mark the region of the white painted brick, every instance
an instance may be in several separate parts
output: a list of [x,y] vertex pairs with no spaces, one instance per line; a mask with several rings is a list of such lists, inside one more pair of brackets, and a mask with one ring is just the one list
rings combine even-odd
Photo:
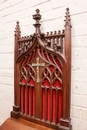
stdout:
[[72,105],[75,106],[81,107],[82,106],[82,102],[83,98],[82,95],[80,95],[72,94]]
[[29,25],[25,26],[22,26],[21,29],[21,34],[22,36],[34,34],[35,30],[35,28],[33,26]]
[[76,37],[72,37],[71,42],[72,47],[78,48],[76,47],[80,48],[81,47],[82,49],[83,45],[83,42],[85,42],[84,39],[86,37],[82,36],[78,36]]
[[79,107],[73,106],[72,113],[73,117],[81,119],[81,117],[82,109]]
[[81,106],[87,108],[87,96],[85,95],[83,95],[82,98]]
[[86,58],[82,60],[81,65],[84,71],[87,71],[87,58]]
[[[14,36],[10,37],[8,37],[2,40],[0,37],[1,43],[0,45],[4,45],[2,46],[9,45],[7,46],[12,45],[10,46],[14,45]],[[9,53],[12,54],[14,53]]]
[[11,102],[4,100],[3,101],[2,105],[4,106],[5,104],[5,108],[10,109],[11,111],[12,107],[12,102]]
[[31,24],[31,25],[36,22],[31,18],[33,17],[27,17],[25,18],[24,18],[20,20],[20,24],[21,26],[25,26]]
[[[81,59],[85,57],[83,56],[86,55],[85,52],[87,53],[86,50],[84,53],[84,49],[79,47],[80,48],[72,48],[72,50],[71,54],[73,59]],[[83,55],[83,54],[84,54],[85,55]]]
[[0,100],[4,99],[3,98],[3,95],[1,91],[0,93]]
[[83,48],[82,50],[82,54],[84,59],[87,58],[87,48]]
[[0,82],[1,87],[0,88],[0,92],[5,93],[14,94],[14,86],[13,85],[1,84]]
[[13,77],[14,75],[14,70],[12,69],[0,69],[0,76],[5,76],[6,75],[8,77]]
[[12,0],[9,0],[10,7],[11,6],[15,6],[13,5],[18,4],[24,1],[25,0],[17,0],[19,1],[15,0],[16,1]]
[[71,5],[74,3],[78,2],[80,0],[72,0],[74,1],[66,0],[61,1],[63,0],[51,0],[52,8],[55,9],[53,8],[58,8],[63,7],[68,5],[69,7],[71,3]]
[[82,119],[86,120],[87,122],[87,109],[86,108],[82,108],[82,114],[81,112]]
[[[49,20],[51,20],[57,18],[62,18],[60,17],[64,18],[63,13],[64,13],[64,9],[63,11],[60,7],[59,9],[52,10],[42,13],[43,19],[44,21]],[[62,20],[64,20],[63,18]]]
[[14,78],[12,77],[0,76],[0,84],[2,84],[13,85],[14,83]]
[[30,0],[28,2],[28,8],[33,6],[37,6],[37,5],[50,1],[48,0],[34,0],[30,1]]
[[82,71],[74,71],[71,73],[72,81],[73,82],[83,83],[84,77],[84,72]]
[[83,47],[86,47],[87,49],[87,36],[84,36],[83,39],[82,43],[83,41]]
[[0,53],[12,53],[14,50],[14,46],[12,45],[5,45],[7,46],[0,45]]
[[[6,54],[6,53],[1,54],[0,52],[0,60],[5,61],[13,61],[14,60],[14,56],[12,51],[11,53]],[[2,59],[2,57],[3,57],[3,58]]]
[[73,112],[72,114],[73,108],[71,104],[70,109],[70,117],[74,116],[73,115]]
[[14,64],[13,61],[4,61],[0,62],[0,68],[5,69],[13,69],[14,68]]
[[74,26],[73,25],[72,32],[72,36],[82,36],[87,35],[87,30],[84,28],[87,28],[87,24],[82,25]]
[[17,5],[13,6],[12,6],[3,10],[2,13],[2,15],[3,17],[16,12],[18,11]]
[[[51,8],[51,2],[49,0],[48,2],[40,4],[34,7],[34,10],[38,8],[39,8],[41,14],[43,13],[41,12],[46,12],[50,10],[51,10],[52,6]],[[35,12],[34,11],[34,13],[35,13]],[[42,15],[42,17],[43,17],[43,16]]]
[[71,18],[71,24],[77,26],[75,25],[80,25],[87,24],[87,19],[86,21],[87,16],[87,12],[85,13],[81,13],[76,15],[72,15]]
[[[74,70],[74,71],[78,71],[83,69],[83,64],[84,64],[83,59],[72,59],[72,64],[71,66],[73,71]],[[83,63],[83,64],[82,63]]]
[[85,71],[83,71],[83,76],[84,74],[83,81],[85,83],[87,83],[87,70]]
[[87,128],[87,121],[76,118],[73,118],[73,129],[78,130],[86,130]]
[[14,100],[14,96],[12,94],[4,93],[3,95],[3,99],[6,101],[13,102]]
[[[74,14],[72,15],[80,14],[86,12],[87,14],[87,7],[86,9],[87,5],[87,0],[83,0],[85,1],[81,0],[77,2],[76,1],[73,5],[72,3],[69,7],[70,9],[70,13],[71,15]],[[71,1],[70,0],[70,2],[71,2]]]
[[84,83],[74,82],[72,82],[71,85],[72,93],[75,94],[83,94],[84,92],[83,93],[84,90],[83,89]]
[[3,2],[0,4],[0,10],[2,10],[9,7],[10,5],[9,6],[9,1],[7,0],[8,1],[4,0],[0,0],[1,1]]
[[83,93],[87,95],[87,83],[84,83],[83,92]]

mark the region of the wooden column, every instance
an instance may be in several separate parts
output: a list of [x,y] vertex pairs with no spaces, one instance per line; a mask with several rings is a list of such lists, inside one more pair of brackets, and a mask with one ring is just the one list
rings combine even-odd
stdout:
[[70,90],[71,86],[71,25],[70,21],[69,8],[66,9],[65,24],[65,52],[66,62],[64,64],[64,68],[63,68],[64,70],[63,75],[64,73],[63,78],[64,76],[63,81],[64,82],[63,85],[64,85],[63,88],[63,109],[62,118],[60,120],[60,125],[61,123],[60,129],[61,130],[62,130],[62,127],[61,126],[65,126],[68,127],[69,130],[71,130],[70,119],[70,95],[71,91],[70,93],[71,88]]
[[16,63],[16,61],[18,57],[18,41],[20,37],[20,31],[19,22],[17,21],[15,30],[14,41],[15,41],[14,44],[14,102],[13,111],[11,112],[11,116],[17,118],[19,117],[19,99],[20,101],[19,92],[20,94],[19,87],[19,77],[20,79],[19,72],[19,65],[20,64]]

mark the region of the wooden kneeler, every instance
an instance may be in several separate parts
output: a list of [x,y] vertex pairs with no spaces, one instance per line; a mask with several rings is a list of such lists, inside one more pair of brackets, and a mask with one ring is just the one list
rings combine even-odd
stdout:
[[61,31],[56,31],[45,34],[41,32],[40,27],[41,26],[40,21],[41,17],[39,9],[36,10],[36,14],[32,16],[35,21],[36,19],[36,23],[34,24],[35,28],[35,32],[33,35],[21,37],[19,22],[17,22],[15,32],[14,65],[14,103],[13,110],[11,113],[11,118],[7,119],[7,120],[0,128],[2,130],[71,130],[72,128],[70,122],[70,99],[71,67],[71,28],[69,10],[67,7],[66,11],[65,22],[65,30]]

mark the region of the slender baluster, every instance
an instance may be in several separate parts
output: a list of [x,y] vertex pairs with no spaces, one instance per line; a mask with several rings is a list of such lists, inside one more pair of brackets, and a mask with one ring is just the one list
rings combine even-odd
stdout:
[[52,89],[51,87],[50,93],[51,97],[50,98],[51,103],[50,104],[50,122],[52,122],[52,110],[53,112],[52,103]]
[[26,115],[28,115],[28,86],[26,86]]
[[32,116],[32,89],[30,85],[30,116]]
[[48,114],[48,103],[47,92],[47,88],[45,88],[45,94],[46,92],[45,99],[46,104],[45,111],[45,120],[47,120]]
[[56,89],[56,125],[58,122],[58,89]]

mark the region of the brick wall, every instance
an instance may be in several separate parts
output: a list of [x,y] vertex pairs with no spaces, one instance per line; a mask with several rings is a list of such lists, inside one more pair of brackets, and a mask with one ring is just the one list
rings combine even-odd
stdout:
[[22,33],[22,35],[29,35],[33,33],[35,28],[32,25],[34,22],[31,15],[35,13],[35,9],[39,8],[41,11],[42,18],[41,22],[42,26],[41,29],[44,33],[45,32],[52,30],[63,29],[65,12],[66,8],[69,7],[70,9],[72,28],[72,63],[71,90],[71,117],[73,128],[73,130],[87,130],[87,0],[36,0],[0,0],[0,124],[1,124],[10,116],[10,112],[12,109],[13,104],[14,100],[14,87],[13,89],[14,83],[14,33],[15,25],[17,20],[21,21],[20,22],[21,29]]

